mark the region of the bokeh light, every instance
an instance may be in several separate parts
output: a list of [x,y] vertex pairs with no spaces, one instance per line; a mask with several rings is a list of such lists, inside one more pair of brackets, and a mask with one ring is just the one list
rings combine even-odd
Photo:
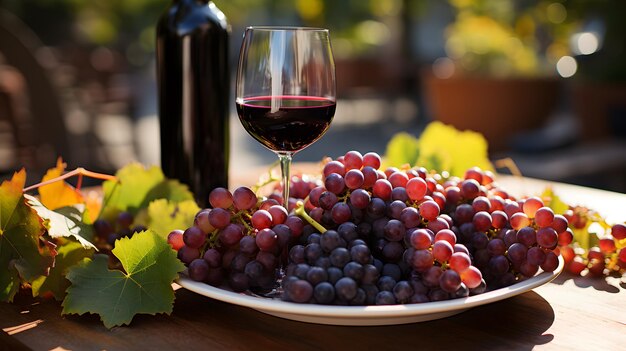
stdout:
[[564,56],[560,58],[556,65],[557,72],[564,78],[568,78],[573,76],[576,72],[578,67],[576,60],[570,56]]

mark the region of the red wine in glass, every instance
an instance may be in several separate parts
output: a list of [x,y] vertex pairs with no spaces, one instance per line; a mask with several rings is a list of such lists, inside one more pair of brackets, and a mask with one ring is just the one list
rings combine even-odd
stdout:
[[[308,96],[285,96],[271,97],[264,96],[243,99],[243,102],[237,102],[236,107],[241,123],[249,134],[268,148],[275,151],[281,151],[296,152],[301,150],[319,139],[327,130],[335,113],[336,105],[335,101],[324,98]],[[272,112],[272,102],[278,107]]]

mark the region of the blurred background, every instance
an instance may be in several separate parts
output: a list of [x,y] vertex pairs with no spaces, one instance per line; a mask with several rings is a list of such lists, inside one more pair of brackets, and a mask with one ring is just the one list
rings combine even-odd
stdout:
[[[479,130],[489,140],[491,159],[512,158],[524,175],[626,192],[626,20],[626,2],[618,0],[448,0],[215,0],[215,4],[225,13],[232,28],[230,54],[233,75],[244,27],[251,25],[300,25],[330,28],[337,69],[338,105],[336,116],[328,133],[321,140],[296,155],[295,161],[319,161],[325,155],[336,157],[351,149],[383,153],[391,136],[402,130],[417,136],[428,122],[437,119],[461,129]],[[155,72],[155,24],[171,0],[0,0],[0,175],[5,178],[24,165],[29,172],[29,183],[36,182],[61,154],[71,170],[79,166],[109,174],[134,159],[148,165],[160,163]],[[240,169],[273,163],[276,156],[247,135],[239,123],[231,96],[231,167]]]

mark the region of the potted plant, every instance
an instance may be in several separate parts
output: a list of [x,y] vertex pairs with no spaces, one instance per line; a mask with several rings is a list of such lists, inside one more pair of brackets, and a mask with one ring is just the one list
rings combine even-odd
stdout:
[[498,0],[450,0],[456,18],[445,30],[447,57],[439,59],[434,63],[432,71],[425,72],[423,81],[433,118],[461,129],[468,129],[480,132],[488,139],[491,151],[506,149],[514,133],[536,129],[544,123],[556,107],[559,96],[559,80],[556,75],[555,65],[558,59],[569,54],[568,40],[575,23],[568,15],[566,7],[558,2]]

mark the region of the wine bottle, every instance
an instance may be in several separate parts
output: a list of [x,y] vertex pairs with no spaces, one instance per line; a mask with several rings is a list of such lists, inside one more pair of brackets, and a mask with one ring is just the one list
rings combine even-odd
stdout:
[[225,16],[210,0],[174,0],[158,22],[156,51],[161,151],[161,164],[164,174],[169,178],[177,179],[189,186],[199,206],[206,207],[208,203],[208,194],[214,187],[228,187],[229,139],[229,107],[230,79],[228,59],[228,41],[230,29]]

